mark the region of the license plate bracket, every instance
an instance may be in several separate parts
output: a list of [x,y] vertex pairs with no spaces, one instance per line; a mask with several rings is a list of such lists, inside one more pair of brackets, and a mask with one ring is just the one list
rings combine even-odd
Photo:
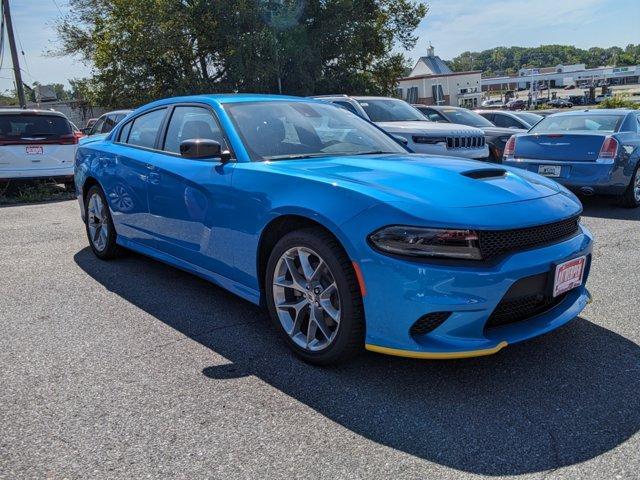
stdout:
[[563,294],[583,284],[585,270],[587,261],[585,255],[562,262],[553,265],[552,275],[551,293],[553,298]]
[[25,153],[28,155],[43,155],[43,147],[41,146],[26,146],[25,149]]
[[561,176],[562,167],[558,165],[538,165],[538,174],[548,177],[556,178]]

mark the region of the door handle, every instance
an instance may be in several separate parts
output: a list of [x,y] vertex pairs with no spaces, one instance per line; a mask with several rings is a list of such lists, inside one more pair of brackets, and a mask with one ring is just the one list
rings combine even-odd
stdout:
[[158,185],[160,182],[160,174],[156,172],[150,172],[148,176],[148,182],[154,185]]

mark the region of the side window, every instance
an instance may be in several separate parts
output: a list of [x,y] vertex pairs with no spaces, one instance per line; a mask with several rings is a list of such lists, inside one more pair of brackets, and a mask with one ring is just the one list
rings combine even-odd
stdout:
[[116,124],[115,117],[114,115],[107,115],[101,130],[101,133],[107,133],[111,131],[115,125]]
[[167,109],[163,108],[139,116],[134,119],[128,137],[127,143],[131,145],[139,146],[147,148],[154,148],[157,135],[166,111]]
[[119,142],[126,143],[133,123],[134,122],[130,121],[125,125],[124,125],[120,132],[118,139]]
[[207,108],[192,106],[177,106],[173,111],[167,130],[163,150],[174,153],[179,153],[181,142],[188,139],[207,139],[219,142],[223,150],[227,149],[222,132],[211,112]]
[[97,133],[100,133],[105,122],[105,120],[106,116],[101,116],[96,122],[93,126],[89,133],[89,135],[93,135]]
[[484,112],[479,114],[491,122],[494,123],[495,119],[495,115],[492,113],[484,113]]
[[360,116],[355,108],[351,103],[344,101],[334,101],[333,103],[342,107],[359,116]]
[[426,110],[422,112],[433,122],[448,123],[448,121],[441,114],[434,110],[430,109],[426,109]]
[[522,128],[520,123],[518,121],[507,115],[502,115],[496,114],[494,122],[496,126],[506,128],[514,127],[518,128]]

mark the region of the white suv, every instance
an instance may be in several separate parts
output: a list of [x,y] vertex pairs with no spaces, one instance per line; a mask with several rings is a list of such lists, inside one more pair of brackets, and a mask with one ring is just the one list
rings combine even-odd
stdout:
[[75,155],[80,134],[62,113],[48,110],[0,109],[0,180],[48,178],[52,178],[58,181],[68,183],[73,181]]
[[419,111],[405,101],[395,98],[334,95],[312,97],[319,100],[327,101],[347,109],[353,113],[372,122],[386,132],[402,142],[414,152],[419,153],[487,160],[489,156],[489,151],[485,141],[484,132],[477,128],[464,125],[448,123],[447,124],[432,122]]

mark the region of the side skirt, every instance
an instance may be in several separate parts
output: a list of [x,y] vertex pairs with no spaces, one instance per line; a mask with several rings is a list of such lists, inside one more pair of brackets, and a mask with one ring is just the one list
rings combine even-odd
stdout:
[[180,259],[157,250],[140,244],[118,235],[117,240],[117,244],[187,272],[198,276],[217,285],[246,300],[257,305],[260,304],[260,292],[250,288],[240,283]]

